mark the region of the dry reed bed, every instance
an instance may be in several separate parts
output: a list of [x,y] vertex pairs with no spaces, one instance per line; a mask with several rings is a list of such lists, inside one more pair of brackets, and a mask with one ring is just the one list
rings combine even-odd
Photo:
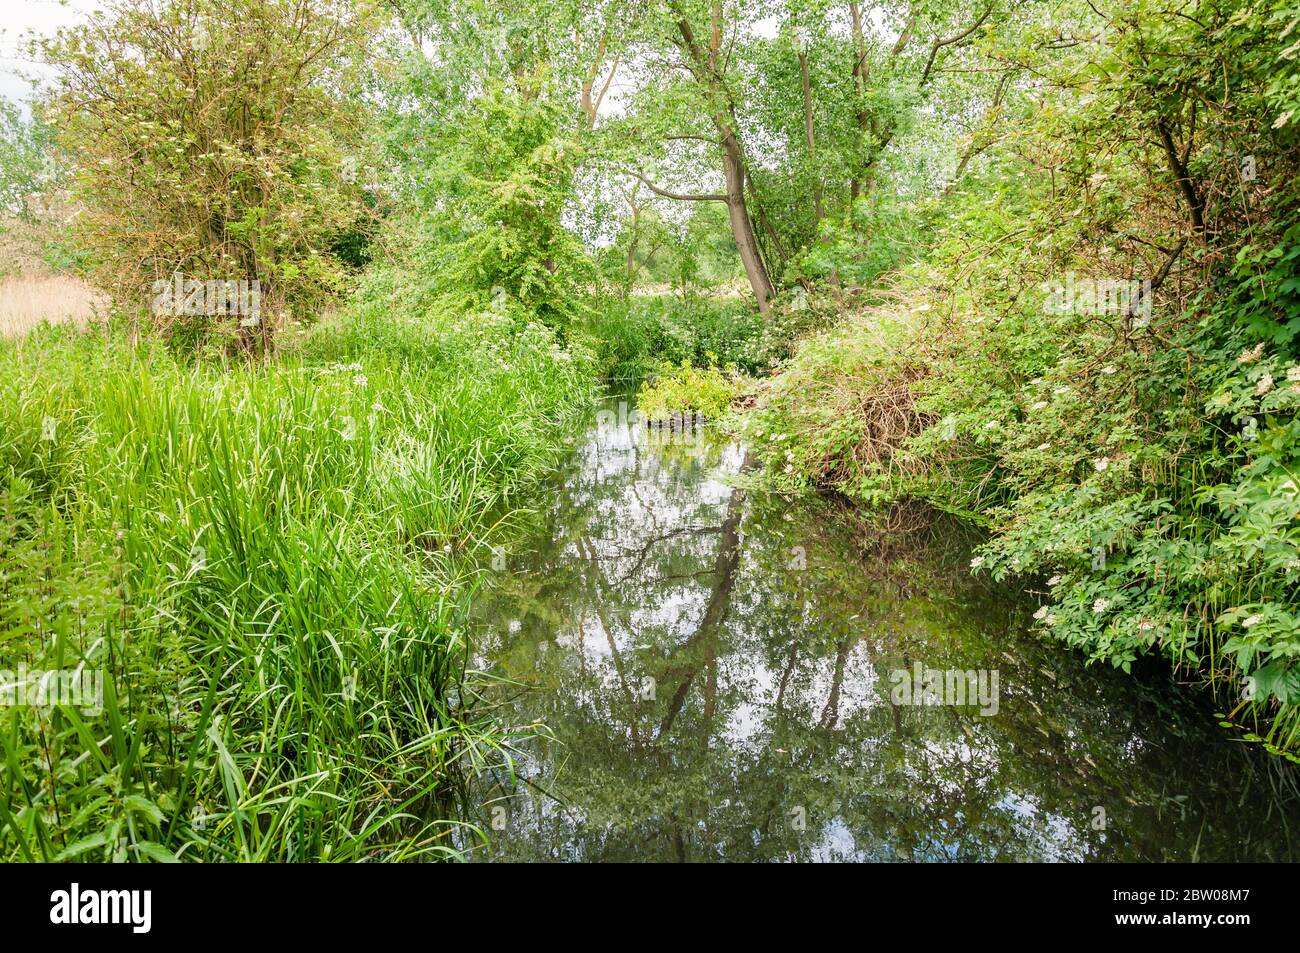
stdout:
[[83,281],[72,277],[56,275],[39,277],[25,276],[7,278],[0,282],[0,337],[15,337],[24,335],[43,321],[54,323],[71,322],[81,326],[88,324],[105,306],[104,299]]

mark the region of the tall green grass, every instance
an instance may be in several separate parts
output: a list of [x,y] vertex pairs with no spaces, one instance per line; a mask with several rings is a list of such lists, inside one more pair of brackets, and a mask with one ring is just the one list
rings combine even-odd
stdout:
[[102,714],[73,708],[0,707],[0,860],[354,860],[453,855],[451,805],[457,766],[503,742],[501,731],[474,712],[462,625],[473,576],[467,559],[490,541],[496,521],[556,456],[565,424],[591,397],[592,363],[539,326],[475,316],[393,320],[361,310],[334,326],[316,330],[269,366],[253,369],[184,363],[156,345],[133,347],[117,336],[48,329],[0,351],[0,669],[102,669],[107,673]]

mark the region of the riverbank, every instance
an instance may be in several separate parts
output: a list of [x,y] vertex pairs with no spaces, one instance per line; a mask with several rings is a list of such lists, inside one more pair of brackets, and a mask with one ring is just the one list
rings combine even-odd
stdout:
[[491,314],[404,316],[402,322],[355,313],[310,330],[263,367],[173,356],[160,342],[136,347],[114,331],[43,328],[18,341],[0,341],[0,617],[8,669],[103,671],[103,696],[68,707],[6,707],[0,741],[6,761],[0,857],[6,860],[392,860],[453,855],[448,798],[458,762],[484,756],[500,739],[500,726],[458,705],[466,660],[467,559],[482,552],[498,530],[486,516],[504,513],[558,456],[564,421],[587,406],[594,379],[587,358],[538,325],[523,328]]
[[1300,512],[1297,494],[1300,386],[1279,350],[1214,322],[1182,325],[1170,342],[1143,326],[1121,341],[1086,313],[1042,311],[1030,291],[1014,306],[991,286],[954,289],[928,267],[901,274],[876,304],[856,306],[827,328],[802,340],[795,355],[765,387],[744,431],[766,461],[772,484],[783,489],[831,488],[871,507],[914,496],[987,525],[992,535],[971,559],[971,570],[1035,592],[1037,626],[1089,660],[1128,671],[1143,658],[1161,658],[1180,678],[1204,685],[1217,698],[1217,719],[1232,733],[1293,761],[1300,738],[1300,672],[1292,664],[1300,621]]

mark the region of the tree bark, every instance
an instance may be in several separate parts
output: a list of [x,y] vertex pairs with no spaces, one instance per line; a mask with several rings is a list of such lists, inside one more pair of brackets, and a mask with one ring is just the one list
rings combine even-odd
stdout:
[[1206,232],[1203,201],[1197,191],[1187,167],[1174,143],[1168,124],[1164,119],[1160,117],[1155,125],[1171,171],[1175,175],[1176,182],[1187,206],[1195,233],[1202,237]]
[[823,191],[819,171],[816,167],[816,146],[813,104],[807,51],[800,45],[797,51],[800,68],[804,115],[805,136],[810,162],[813,167],[814,180],[813,189],[814,211],[814,231],[824,216],[823,203]]
[[606,32],[602,32],[598,40],[593,61],[583,80],[580,91],[580,104],[583,111],[588,129],[594,128],[598,117],[598,111],[615,78],[620,62],[620,55],[615,55],[608,74],[597,91],[596,82],[606,54]]
[[722,11],[720,1],[712,5],[709,46],[706,50],[697,40],[693,28],[684,13],[678,8],[678,28],[696,80],[704,86],[708,100],[713,106],[710,118],[717,132],[723,155],[723,169],[725,184],[725,199],[731,231],[761,314],[765,316],[770,312],[774,290],[770,277],[761,257],[745,195],[745,167],[743,150],[735,128],[734,107],[723,82],[720,61],[722,38]]
[[760,314],[767,316],[774,291],[769,275],[760,255],[744,192],[744,164],[739,142],[729,127],[720,128],[723,140],[724,168],[729,223],[748,279],[757,300]]
[[[867,68],[865,40],[863,32],[860,7],[856,0],[850,0],[851,29],[853,42],[854,60],[852,72],[857,100],[856,118],[860,134],[865,134],[869,128],[869,115],[863,106],[866,94]],[[862,180],[855,174],[850,181],[850,201],[854,201],[861,195]]]

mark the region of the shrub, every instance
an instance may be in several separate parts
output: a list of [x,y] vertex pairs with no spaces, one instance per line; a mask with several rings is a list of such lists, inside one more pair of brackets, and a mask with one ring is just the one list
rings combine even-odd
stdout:
[[683,300],[669,296],[650,296],[622,301],[608,301],[583,324],[583,331],[594,343],[600,366],[609,377],[621,380],[641,380],[663,362],[678,364],[688,361],[700,367],[716,363],[734,365],[750,374],[760,367],[756,360],[765,334],[764,323],[752,306],[742,301],[713,298]]
[[[1296,352],[1299,194],[1292,113],[1295,69],[1276,27],[1296,21],[1292,8],[1198,5],[1196,19],[1171,16],[1159,5],[1143,4],[1119,20],[1101,23],[1089,43],[1041,64],[1053,93],[1008,106],[1019,117],[1015,146],[991,148],[960,189],[934,196],[927,219],[936,223],[924,261],[903,269],[890,280],[905,300],[806,339],[786,369],[769,384],[751,427],[777,483],[829,485],[871,502],[913,494],[974,518],[992,530],[972,568],[1034,587],[1041,627],[1094,659],[1128,670],[1142,657],[1154,657],[1209,686],[1222,708],[1222,722],[1291,759],[1300,749],[1300,508],[1296,490],[1300,459],[1300,353]],[[1145,307],[1048,307],[1045,285],[1068,276],[1083,281],[1152,279]],[[1058,70],[1104,67],[1109,80],[1080,96]],[[896,411],[897,426],[881,428],[880,401]],[[1215,69],[1186,71],[1191,51]],[[1153,130],[1151,137],[1126,135],[1132,127]]]
[[92,255],[94,279],[119,305],[136,313],[146,312],[175,273],[200,281],[258,281],[261,300],[259,314],[208,313],[180,321],[181,302],[155,309],[154,319],[167,331],[177,322],[248,346],[268,346],[284,310],[300,318],[338,292],[344,271],[330,241],[369,214],[363,200],[365,114],[349,100],[358,93],[366,39],[377,27],[367,7],[316,2],[287,4],[264,0],[170,0],[145,7],[115,0],[84,23],[37,44],[39,54],[55,71],[54,87],[40,110],[73,163],[73,189],[84,211],[76,220],[77,234]]
[[738,383],[717,367],[696,368],[687,360],[679,366],[666,365],[641,386],[637,399],[638,408],[649,421],[663,420],[675,414],[697,413],[707,418],[716,418],[726,412],[739,392]]

